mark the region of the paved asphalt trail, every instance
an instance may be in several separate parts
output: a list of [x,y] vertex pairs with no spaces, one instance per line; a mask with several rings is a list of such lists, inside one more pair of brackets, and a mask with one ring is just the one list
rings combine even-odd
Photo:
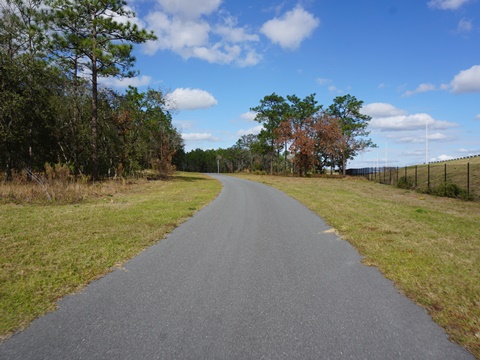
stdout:
[[425,311],[398,293],[391,282],[383,278],[376,269],[362,265],[360,256],[352,246],[336,237],[318,216],[282,193],[264,185],[220,175],[211,175],[223,182],[224,189],[217,199],[173,232],[165,239],[128,262],[123,270],[117,270],[88,286],[82,293],[66,297],[60,302],[58,310],[38,319],[26,330],[14,336],[0,346],[0,359],[423,359],[474,359],[464,349],[448,341],[444,331],[433,323]]

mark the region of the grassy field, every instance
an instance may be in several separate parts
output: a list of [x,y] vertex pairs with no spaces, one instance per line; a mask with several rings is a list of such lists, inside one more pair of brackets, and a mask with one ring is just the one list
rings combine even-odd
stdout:
[[4,338],[13,332],[25,326],[35,318],[55,308],[56,301],[67,294],[81,290],[90,281],[103,275],[156,242],[202,207],[213,200],[221,189],[221,184],[217,181],[198,174],[178,173],[167,181],[141,181],[117,193],[111,193],[75,204],[63,205],[0,204],[0,303],[0,338]]
[[360,179],[294,178],[251,175],[239,175],[245,178],[265,183],[281,190],[298,200],[323,217],[345,239],[355,246],[364,257],[365,264],[377,267],[388,278],[393,280],[399,290],[429,311],[434,320],[444,328],[453,340],[463,345],[480,358],[480,203],[470,202],[421,194],[412,191],[399,189]]

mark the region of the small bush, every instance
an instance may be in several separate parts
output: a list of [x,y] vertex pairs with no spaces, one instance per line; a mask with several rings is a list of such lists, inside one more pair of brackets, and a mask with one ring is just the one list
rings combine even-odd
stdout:
[[413,189],[415,188],[415,184],[413,179],[411,177],[407,177],[403,176],[404,177],[399,178],[397,183],[397,187],[399,188],[406,189]]
[[447,182],[443,182],[431,189],[431,193],[438,196],[443,196],[453,198],[468,199],[467,191],[461,188],[457,185],[453,183]]

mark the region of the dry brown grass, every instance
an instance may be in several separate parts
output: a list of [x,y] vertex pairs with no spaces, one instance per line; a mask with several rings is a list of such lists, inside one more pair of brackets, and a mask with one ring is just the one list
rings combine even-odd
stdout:
[[0,204],[14,203],[17,204],[73,204],[81,202],[88,199],[109,196],[111,196],[119,192],[126,191],[134,185],[146,181],[147,176],[133,179],[118,178],[92,183],[88,177],[80,176],[76,178],[71,174],[66,166],[59,165],[51,166],[47,164],[45,173],[35,174],[29,174],[25,171],[19,172],[13,172],[12,181],[5,181],[5,179],[0,177]]

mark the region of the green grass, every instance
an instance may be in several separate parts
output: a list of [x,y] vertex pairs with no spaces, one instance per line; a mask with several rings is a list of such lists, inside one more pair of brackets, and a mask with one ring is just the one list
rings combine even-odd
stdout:
[[444,328],[453,340],[463,345],[480,359],[480,204],[476,202],[465,202],[453,199],[430,196],[387,186],[361,179],[296,178],[247,175],[241,175],[255,181],[259,181],[278,188],[301,202],[324,218],[345,239],[355,246],[364,257],[364,264],[375,266],[407,296],[428,310],[434,320]]
[[35,318],[55,308],[55,303],[65,295],[80,290],[92,280],[103,275],[156,242],[202,207],[213,200],[222,188],[218,181],[199,174],[178,173],[167,181],[140,182],[123,192],[72,205],[32,205],[0,204],[0,310],[0,338],[5,338],[13,332],[25,326]]
[[[430,192],[434,194],[442,196],[445,192],[445,183],[450,184],[455,184],[461,192],[457,197],[466,198],[468,194],[471,200],[480,200],[480,156],[470,158],[434,163],[430,163],[429,170],[427,165],[421,165],[398,168],[398,178],[396,170],[388,171],[384,174],[383,172],[374,176],[370,176],[382,182],[397,184],[398,179],[405,178],[405,169],[408,182],[411,187],[415,186],[420,192]],[[430,170],[430,181],[428,176]],[[466,165],[469,164],[469,169]]]

